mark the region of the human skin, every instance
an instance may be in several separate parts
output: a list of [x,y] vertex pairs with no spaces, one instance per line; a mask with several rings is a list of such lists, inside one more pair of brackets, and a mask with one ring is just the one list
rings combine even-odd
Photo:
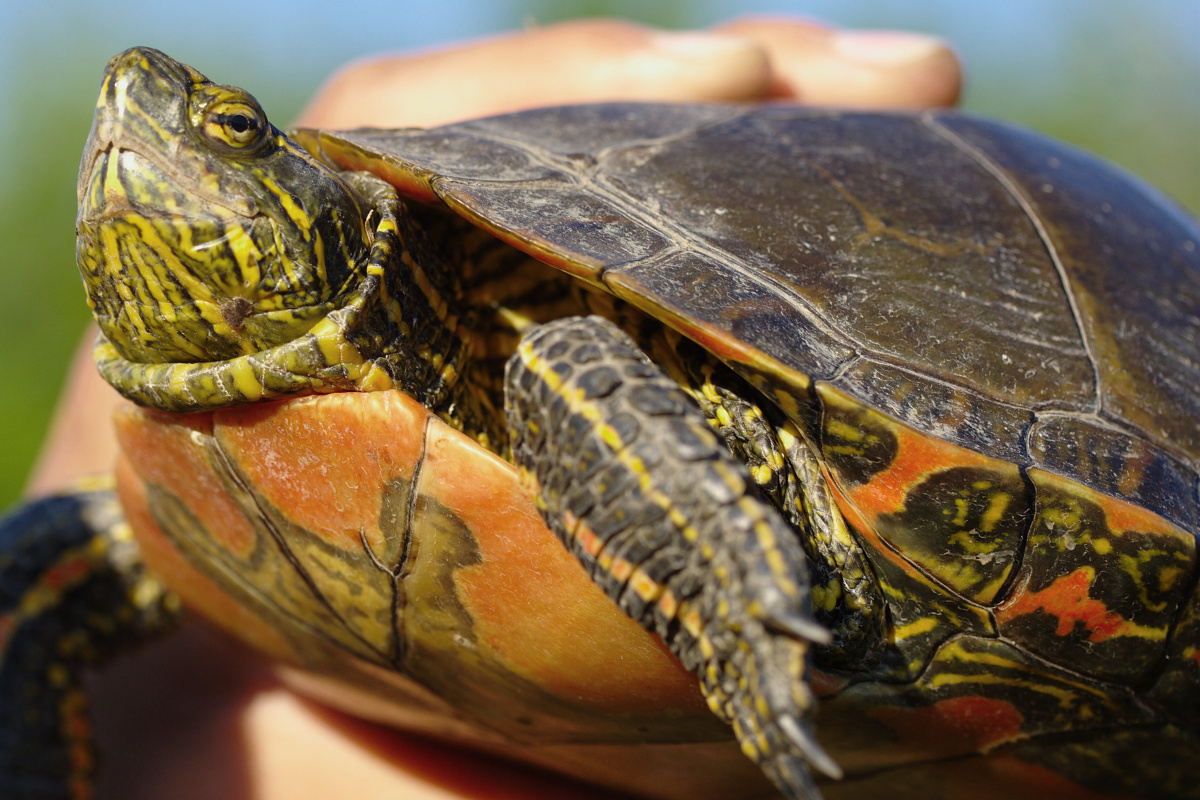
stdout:
[[[954,104],[961,88],[960,64],[948,46],[927,36],[882,31],[842,31],[797,18],[742,18],[702,31],[668,33],[614,20],[586,20],[543,27],[435,50],[373,58],[347,65],[320,88],[295,124],[327,128],[425,126],[534,106],[616,99],[683,101],[785,101],[842,106],[921,107]],[[136,800],[140,798],[294,800],[337,798],[509,798],[612,797],[612,792],[572,783],[541,771],[354,721],[305,701],[282,687],[267,663],[194,620],[181,633],[106,668],[91,680],[96,731],[105,755],[97,797]],[[28,495],[40,495],[68,485],[77,477],[111,470],[116,448],[109,420],[118,399],[91,366],[89,332],[80,346],[44,450],[29,480]]]

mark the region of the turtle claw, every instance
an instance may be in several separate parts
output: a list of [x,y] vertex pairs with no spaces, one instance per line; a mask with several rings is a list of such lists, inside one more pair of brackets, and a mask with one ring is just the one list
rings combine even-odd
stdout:
[[781,791],[786,800],[822,800],[822,794],[812,777],[804,758],[793,755],[780,755],[773,760],[762,765],[764,772]]
[[831,632],[814,619],[791,608],[771,609],[764,621],[771,628],[779,632],[791,635],[815,644],[827,645],[833,641]]
[[843,772],[839,765],[824,751],[810,729],[794,716],[785,715],[780,717],[776,721],[781,731],[789,742],[802,753],[806,762],[826,776],[835,779],[843,778]]

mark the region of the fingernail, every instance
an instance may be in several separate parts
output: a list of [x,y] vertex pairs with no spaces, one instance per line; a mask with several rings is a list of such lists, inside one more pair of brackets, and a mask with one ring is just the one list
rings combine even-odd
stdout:
[[851,60],[883,67],[897,67],[922,61],[945,49],[946,45],[938,38],[926,35],[891,31],[838,31],[832,37],[832,51]]
[[754,49],[755,45],[750,40],[743,37],[714,33],[691,31],[683,31],[673,32],[669,31],[655,34],[652,40],[656,49],[674,56],[691,59],[708,58],[721,58],[736,53]]

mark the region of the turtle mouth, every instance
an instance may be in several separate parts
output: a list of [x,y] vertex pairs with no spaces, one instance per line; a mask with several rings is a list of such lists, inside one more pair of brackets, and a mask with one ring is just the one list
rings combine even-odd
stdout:
[[85,152],[78,184],[78,221],[99,224],[117,215],[134,212],[144,217],[166,217],[197,219],[234,219],[250,226],[261,213],[253,199],[239,194],[205,190],[204,183],[220,184],[212,176],[182,167],[170,154],[163,158],[155,158],[147,154],[153,149],[110,141],[102,146],[89,147]]

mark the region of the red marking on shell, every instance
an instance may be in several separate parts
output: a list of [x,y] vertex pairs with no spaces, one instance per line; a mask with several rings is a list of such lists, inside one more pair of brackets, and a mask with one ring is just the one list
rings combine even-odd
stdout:
[[1081,623],[1089,632],[1088,641],[1101,642],[1114,636],[1128,635],[1131,631],[1132,623],[1108,609],[1103,602],[1090,597],[1089,590],[1095,579],[1095,570],[1090,567],[1081,567],[1068,574],[1061,576],[1044,589],[1036,592],[1019,592],[996,608],[996,620],[1002,626],[1019,617],[1040,611],[1059,619],[1055,634],[1060,637],[1067,636]]
[[908,493],[930,474],[944,468],[948,463],[945,443],[923,435],[917,434],[903,426],[896,425],[891,428],[897,438],[899,446],[895,461],[865,484],[850,487],[847,494],[859,509],[876,519],[881,514],[903,510]]
[[981,743],[1008,740],[1020,734],[1024,718],[1013,705],[1005,701],[977,696],[967,696],[943,700],[925,709],[932,722],[954,729]]
[[878,535],[874,525],[875,515],[868,517],[859,507],[856,501],[850,497],[828,467],[822,463],[821,469],[831,490],[835,503],[849,526],[861,536],[872,550],[884,557],[925,586],[932,587],[932,582]]
[[1021,735],[1025,717],[1011,703],[998,699],[976,696],[965,696],[945,699],[924,707],[910,709],[882,708],[873,715],[920,741],[932,743],[956,742],[955,751],[963,753],[984,751],[1000,744],[1013,741]]
[[897,438],[898,450],[895,459],[887,468],[873,476],[866,484],[850,486],[846,492],[849,499],[864,513],[874,519],[885,513],[897,513],[904,510],[909,493],[931,475],[952,467],[980,467],[999,472],[1006,469],[1015,470],[1011,465],[944,441],[889,420],[889,428]]
[[1187,533],[1162,517],[1147,509],[1127,501],[1097,492],[1092,498],[1101,506],[1110,530],[1116,533],[1140,532],[1172,536],[1186,540],[1192,538]]

